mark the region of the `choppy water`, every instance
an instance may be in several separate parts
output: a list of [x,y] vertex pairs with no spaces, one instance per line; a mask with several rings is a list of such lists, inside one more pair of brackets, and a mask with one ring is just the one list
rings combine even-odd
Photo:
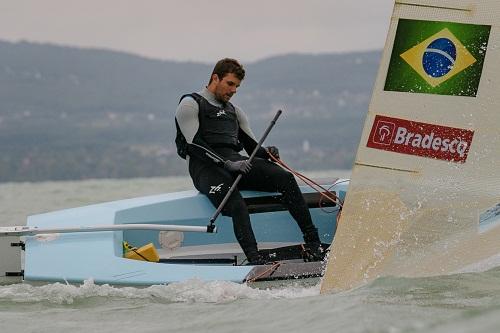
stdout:
[[[299,285],[263,290],[227,282],[204,282],[196,280],[165,286],[154,286],[146,288],[117,288],[110,286],[98,286],[89,281],[79,286],[56,284],[37,286],[22,284],[0,286],[0,332],[186,332],[407,332],[500,332],[500,267],[489,271],[428,278],[407,279],[401,278],[383,278],[363,287],[345,292],[319,296],[319,286],[306,287]],[[40,212],[92,203],[191,188],[189,180],[182,178],[163,178],[159,179],[102,180],[13,184],[0,184],[0,225],[24,224],[26,215]]]

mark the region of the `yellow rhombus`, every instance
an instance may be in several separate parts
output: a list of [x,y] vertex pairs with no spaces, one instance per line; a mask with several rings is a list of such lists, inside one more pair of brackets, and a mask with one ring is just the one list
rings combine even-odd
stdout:
[[[439,32],[410,49],[400,55],[430,86],[435,87],[461,72],[473,64],[477,61],[459,40],[446,28]],[[439,38],[446,38],[453,42],[456,48],[457,55],[456,60],[451,70],[444,76],[435,78],[426,73],[423,67],[423,56],[429,44]]]

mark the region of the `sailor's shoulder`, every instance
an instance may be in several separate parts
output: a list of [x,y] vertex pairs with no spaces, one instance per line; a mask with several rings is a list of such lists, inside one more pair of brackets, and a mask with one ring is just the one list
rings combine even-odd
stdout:
[[179,101],[179,105],[182,104],[190,104],[197,103],[195,104],[199,103],[197,102],[195,93],[188,93],[190,94],[185,94],[180,97]]
[[182,117],[186,117],[197,116],[199,111],[199,106],[195,99],[189,96],[187,96],[181,100],[177,108],[176,112],[176,116],[177,118]]
[[190,107],[198,109],[199,105],[198,101],[195,98],[192,94],[186,94],[188,95],[183,95],[179,103],[179,107]]

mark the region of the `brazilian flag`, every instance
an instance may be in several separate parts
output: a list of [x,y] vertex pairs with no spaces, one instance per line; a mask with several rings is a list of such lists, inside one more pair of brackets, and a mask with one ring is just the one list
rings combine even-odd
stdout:
[[384,90],[417,93],[475,97],[477,93],[487,48],[491,26],[443,22],[400,19],[398,25]]

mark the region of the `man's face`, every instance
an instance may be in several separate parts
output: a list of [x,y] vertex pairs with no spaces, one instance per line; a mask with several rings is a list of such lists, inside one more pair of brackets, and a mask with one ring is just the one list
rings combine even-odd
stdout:
[[215,73],[213,80],[215,84],[215,89],[214,93],[216,98],[220,101],[225,103],[229,101],[233,95],[237,92],[237,88],[240,86],[241,80],[236,77],[233,73],[227,73],[221,80]]

